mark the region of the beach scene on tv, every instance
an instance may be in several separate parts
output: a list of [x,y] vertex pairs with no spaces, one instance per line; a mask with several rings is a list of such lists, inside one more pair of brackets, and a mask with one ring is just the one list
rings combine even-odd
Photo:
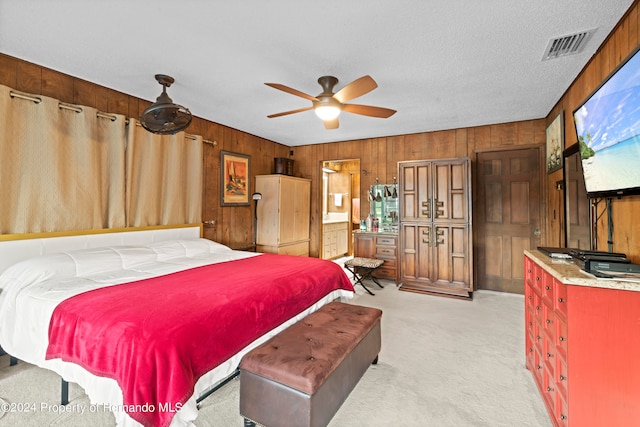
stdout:
[[575,112],[574,116],[587,192],[606,192],[640,187],[640,53],[637,53],[628,61]]

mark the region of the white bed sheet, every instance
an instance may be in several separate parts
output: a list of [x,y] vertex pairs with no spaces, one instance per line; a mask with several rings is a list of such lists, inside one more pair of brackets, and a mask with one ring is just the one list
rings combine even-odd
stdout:
[[[93,404],[109,406],[116,418],[117,426],[140,426],[122,409],[123,403],[122,393],[116,381],[112,379],[93,375],[78,365],[56,359],[46,360],[45,356],[48,343],[48,328],[54,308],[64,300],[85,291],[170,273],[217,262],[231,261],[261,254],[251,252],[233,251],[227,247],[205,239],[163,241],[144,246],[115,246],[51,254],[20,262],[5,270],[0,276],[0,345],[10,354],[26,362],[55,371],[67,381],[76,383],[83,387]],[[310,308],[256,341],[224,363],[200,378],[196,385],[194,394],[174,416],[171,426],[191,425],[197,416],[196,398],[233,372],[244,354],[252,348],[326,303],[336,299],[347,300],[352,297],[352,293],[340,290],[333,292]]]

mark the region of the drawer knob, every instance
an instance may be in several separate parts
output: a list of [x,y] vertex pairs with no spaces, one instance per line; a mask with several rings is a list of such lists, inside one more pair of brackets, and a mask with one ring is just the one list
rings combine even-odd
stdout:
[[561,420],[566,420],[567,418],[567,416],[563,414],[561,414],[560,417]]
[[553,354],[549,353],[547,353],[547,358],[549,358],[553,357]]
[[540,277],[536,277],[536,281],[539,281],[540,279]]
[[542,308],[540,306],[536,306],[536,310],[540,310]]
[[539,340],[541,339],[541,336],[537,335],[539,336],[536,336],[536,339]]
[[560,379],[561,381],[565,381],[567,379],[564,375],[560,375]]
[[551,324],[553,322],[549,319],[547,319],[546,322],[547,324]]
[[536,367],[539,371],[540,369],[541,371],[542,367],[541,365],[537,365]]
[[566,301],[562,298],[558,298],[558,302],[562,303]]
[[547,388],[548,393],[549,392],[553,391],[553,388],[549,386]]
[[548,285],[546,285],[545,288],[547,290],[551,290],[551,287]]
[[566,339],[565,337],[561,336],[560,335],[559,340],[560,342],[564,342]]

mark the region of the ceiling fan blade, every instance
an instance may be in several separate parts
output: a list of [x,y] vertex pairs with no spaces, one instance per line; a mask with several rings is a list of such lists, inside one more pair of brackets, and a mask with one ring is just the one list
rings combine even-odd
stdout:
[[312,106],[298,109],[274,114],[266,116],[269,118],[273,118],[291,114],[307,111],[311,110],[314,108]]
[[319,101],[316,97],[309,95],[305,93],[289,87],[281,84],[275,83],[265,83],[265,85],[269,86],[294,95],[307,99],[311,101]]
[[342,109],[347,112],[361,115],[374,117],[381,118],[387,118],[391,116],[396,113],[396,110],[386,108],[371,106],[355,104],[344,104]]
[[329,130],[333,129],[337,129],[339,126],[339,122],[338,118],[337,118],[330,120],[326,120],[324,121],[324,125],[325,129]]
[[355,80],[344,87],[335,94],[334,93],[334,98],[343,103],[350,100],[363,95],[371,91],[377,87],[377,83],[368,75],[367,75]]

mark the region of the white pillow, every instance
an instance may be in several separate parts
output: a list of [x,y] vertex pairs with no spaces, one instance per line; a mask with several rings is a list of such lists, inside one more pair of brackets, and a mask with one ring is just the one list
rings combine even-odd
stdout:
[[206,239],[198,238],[200,239],[176,240],[170,240],[153,243],[148,245],[158,256],[158,260],[163,261],[169,260],[173,258],[189,257],[189,258],[202,256],[207,254],[231,251],[230,248],[219,243]]

